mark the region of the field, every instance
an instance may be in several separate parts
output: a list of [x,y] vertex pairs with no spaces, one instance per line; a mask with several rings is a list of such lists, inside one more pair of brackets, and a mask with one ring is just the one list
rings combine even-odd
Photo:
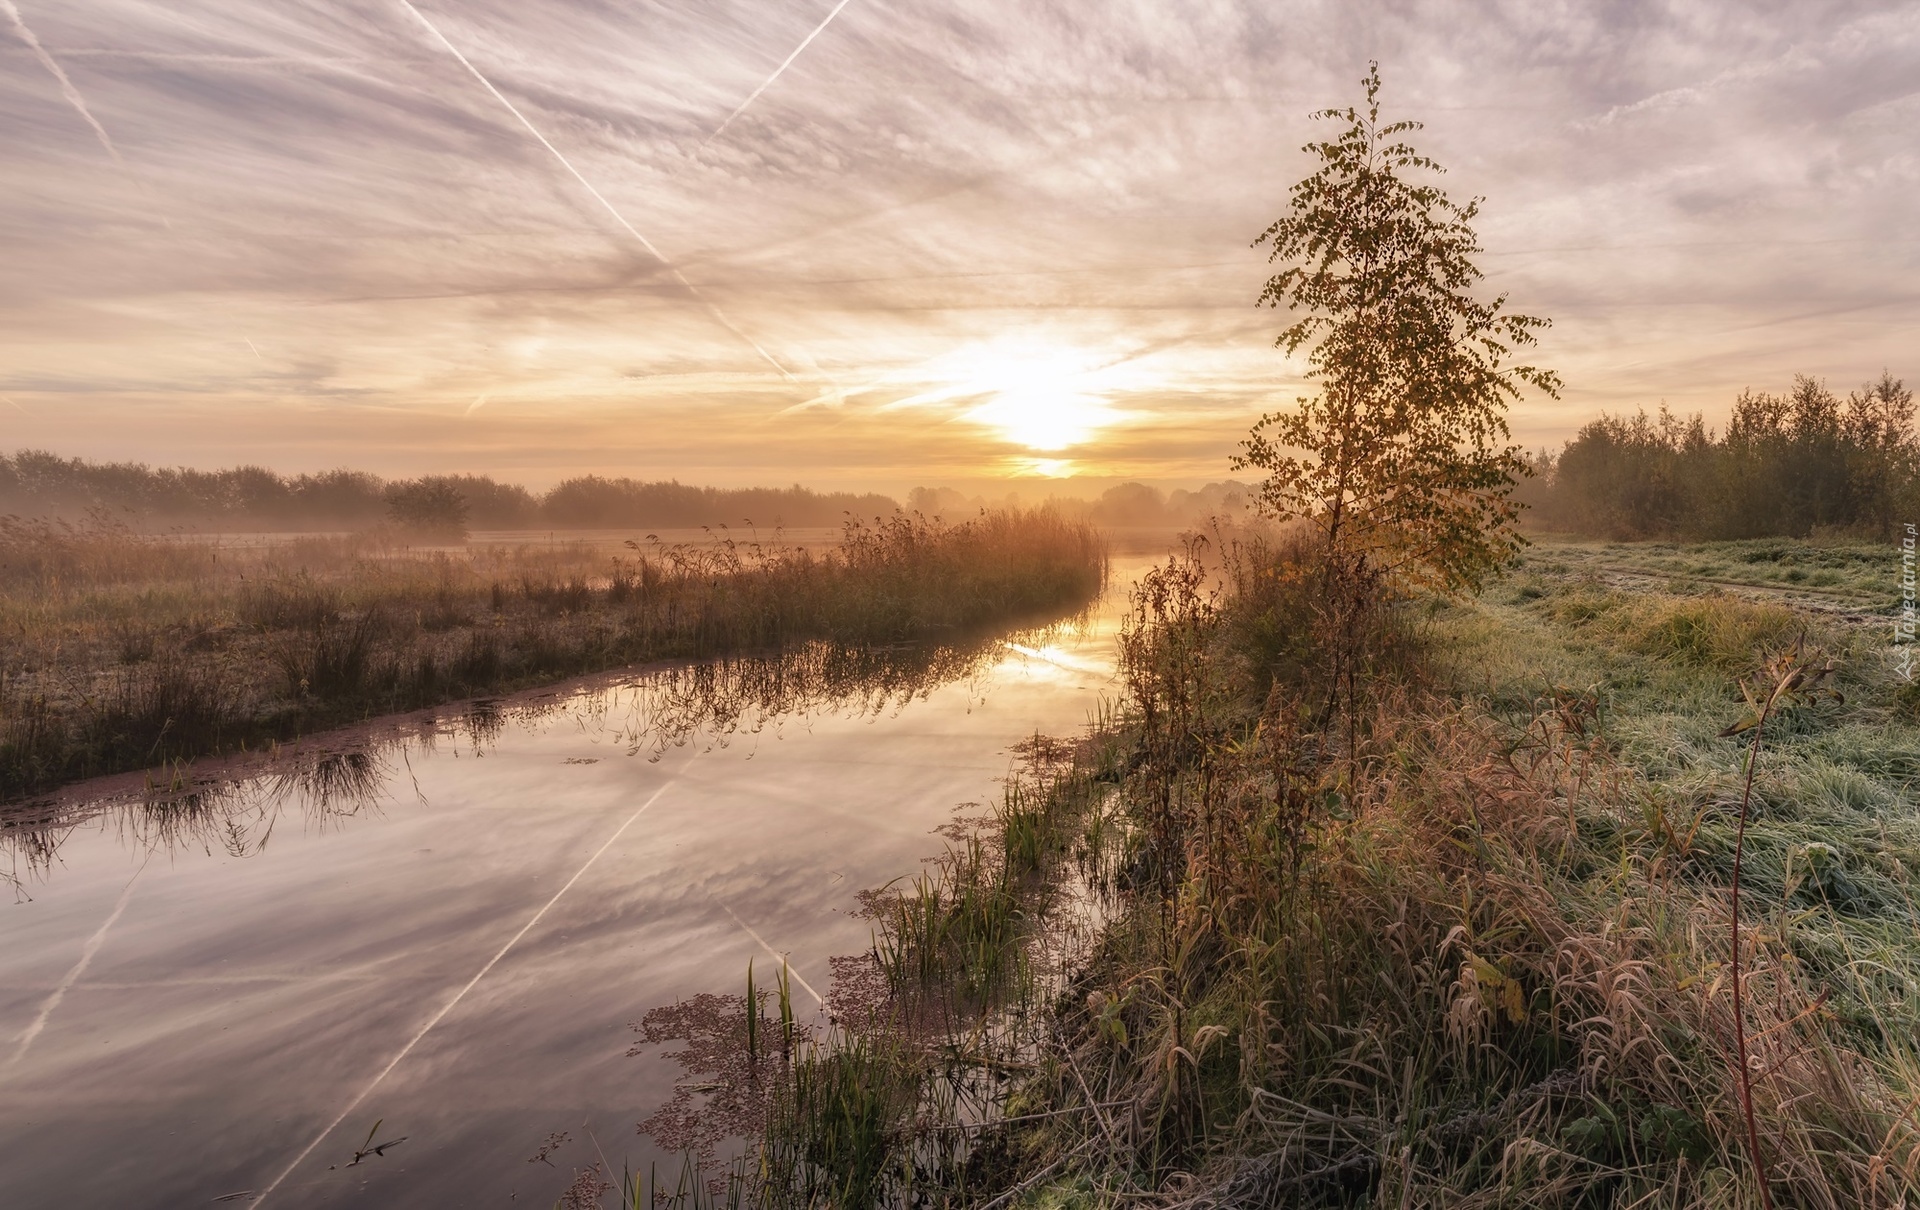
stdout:
[[[1393,622],[1352,740],[1312,727],[1313,657],[1294,640],[1312,597],[1284,576],[1284,551],[1253,541],[1203,564],[1175,559],[1140,592],[1123,652],[1128,698],[1081,744],[1036,749],[999,809],[964,834],[925,878],[875,897],[876,950],[829,1043],[806,1050],[772,1086],[758,1177],[733,1179],[726,1196],[787,1205],[928,1199],[1031,1207],[1146,1205],[1751,1206],[1906,1206],[1920,1188],[1920,692],[1896,674],[1890,617],[1899,553],[1883,546],[1780,542],[1680,546],[1545,542],[1481,595],[1451,604],[1410,602]],[[1750,731],[1729,735],[1767,658],[1834,667],[1835,695],[1786,707],[1769,719],[1748,800]],[[1741,876],[1737,968],[1729,909],[1737,853]],[[1744,1045],[1752,1091],[1749,1117],[1737,1075]]]
[[147,536],[110,524],[0,521],[0,801],[90,775],[180,763],[205,754],[262,746],[351,721],[638,663],[778,650],[814,640],[865,648],[968,637],[988,628],[1051,618],[1085,605],[1105,582],[1105,549],[1094,530],[1044,513],[995,513],[953,526],[903,515],[847,527],[826,544],[702,534],[699,541],[607,543],[533,538],[459,546],[418,546],[381,532],[241,542]]
[[1529,553],[1526,572],[1595,577],[1625,591],[1653,590],[1688,596],[1715,589],[1747,599],[1775,601],[1816,612],[1846,614],[1857,620],[1891,605],[1897,597],[1898,552],[1886,543],[1809,541],[1778,538],[1706,543],[1641,542],[1621,543],[1544,538]]

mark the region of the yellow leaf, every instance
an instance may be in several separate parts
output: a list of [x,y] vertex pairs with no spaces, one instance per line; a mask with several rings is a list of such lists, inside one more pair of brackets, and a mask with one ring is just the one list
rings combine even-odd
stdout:
[[1738,721],[1732,724],[1718,734],[1722,737],[1728,737],[1751,730],[1759,725],[1759,719],[1756,714],[1749,712]]

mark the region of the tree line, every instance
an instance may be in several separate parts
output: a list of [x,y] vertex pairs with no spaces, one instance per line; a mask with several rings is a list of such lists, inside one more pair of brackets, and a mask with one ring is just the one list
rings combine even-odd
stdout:
[[[1086,521],[1104,528],[1148,528],[1171,529],[1205,527],[1215,518],[1238,519],[1252,510],[1257,488],[1236,480],[1208,483],[1197,489],[1174,489],[1167,491],[1136,481],[1122,482],[1093,497],[1048,495],[1040,505],[1066,518]],[[950,487],[916,487],[907,495],[907,511],[954,520],[982,511],[1025,506],[1030,503],[1014,492],[1001,499],[967,494]]]
[[1884,535],[1920,516],[1920,434],[1916,434],[1913,391],[1884,370],[1881,377],[1842,398],[1822,381],[1799,375],[1785,394],[1742,391],[1722,432],[1709,429],[1699,413],[1682,420],[1663,406],[1657,417],[1605,415],[1585,425],[1557,455],[1544,451],[1531,459],[1533,474],[1519,493],[1541,527],[1622,539],[1662,537],[1725,539],[1841,533]]
[[717,524],[801,527],[839,525],[849,513],[861,517],[890,514],[898,508],[893,498],[873,493],[819,492],[801,487],[728,489],[588,475],[570,478],[541,493],[481,475],[441,475],[391,481],[367,472],[342,469],[313,474],[281,475],[264,467],[248,466],[210,471],[63,458],[45,451],[24,450],[0,457],[0,514],[77,517],[100,512],[135,526],[207,526],[249,530],[356,529],[386,523],[443,532],[477,529],[686,527]]

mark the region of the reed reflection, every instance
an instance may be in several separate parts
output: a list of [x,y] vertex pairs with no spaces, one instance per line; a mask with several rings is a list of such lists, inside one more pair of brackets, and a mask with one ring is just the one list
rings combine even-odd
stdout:
[[134,851],[152,856],[202,852],[246,859],[263,851],[279,826],[293,820],[310,834],[383,813],[400,788],[425,800],[410,772],[415,758],[430,758],[450,745],[478,755],[509,741],[510,726],[535,734],[568,725],[587,735],[607,737],[628,755],[658,761],[668,750],[695,742],[724,747],[737,737],[758,735],[789,720],[805,723],[821,717],[877,718],[893,713],[947,685],[964,684],[969,708],[986,693],[988,675],[1001,658],[1046,646],[1087,625],[1089,614],[1009,635],[940,644],[849,646],[817,641],[767,656],[735,657],[598,678],[565,691],[467,703],[457,709],[410,715],[211,766],[178,765],[147,773],[141,781],[85,785],[0,809],[0,876],[20,898],[59,869],[61,847],[80,828],[100,827]]

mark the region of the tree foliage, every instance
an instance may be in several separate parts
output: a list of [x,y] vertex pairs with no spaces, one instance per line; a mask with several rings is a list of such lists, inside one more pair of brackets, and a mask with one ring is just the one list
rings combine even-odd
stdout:
[[360,528],[395,519],[389,493],[436,482],[459,496],[468,509],[467,523],[479,529],[693,527],[703,525],[741,525],[748,519],[762,527],[837,527],[847,518],[891,515],[898,506],[892,498],[874,493],[817,492],[796,485],[782,488],[719,488],[588,475],[569,478],[540,494],[483,475],[459,474],[389,482],[371,473],[347,470],[285,476],[257,466],[208,471],[64,458],[45,451],[24,450],[0,455],[0,515],[79,518],[100,510],[140,527],[188,526],[276,530]]
[[463,539],[466,535],[469,506],[457,483],[445,477],[424,477],[414,481],[390,484],[386,490],[389,517],[396,524],[424,535]]
[[1421,123],[1380,121],[1378,67],[1364,79],[1365,107],[1324,110],[1313,116],[1346,124],[1336,136],[1304,147],[1319,166],[1291,190],[1287,213],[1267,228],[1254,245],[1271,245],[1270,263],[1278,265],[1258,301],[1296,316],[1275,343],[1291,354],[1308,349],[1308,378],[1321,389],[1290,412],[1262,416],[1234,464],[1266,471],[1260,505],[1275,518],[1303,518],[1319,529],[1334,590],[1349,597],[1399,586],[1457,591],[1474,587],[1518,549],[1512,487],[1527,465],[1510,443],[1505,409],[1528,385],[1556,395],[1559,379],[1550,371],[1512,361],[1513,351],[1532,345],[1546,320],[1505,312],[1506,296],[1483,302],[1473,292],[1482,277],[1472,258],[1481,250],[1472,226],[1481,201],[1456,204],[1438,187],[1413,177],[1444,170],[1405,140]]
[[1540,521],[1548,526],[1619,538],[1669,537],[1731,539],[1847,531],[1886,536],[1920,507],[1920,435],[1915,431],[1913,391],[1884,370],[1881,377],[1842,399],[1822,382],[1802,375],[1785,394],[1745,391],[1735,400],[1725,433],[1715,434],[1698,414],[1683,420],[1663,407],[1657,417],[1604,415],[1585,425],[1557,456],[1542,454],[1535,465],[1541,476],[1528,492]]

